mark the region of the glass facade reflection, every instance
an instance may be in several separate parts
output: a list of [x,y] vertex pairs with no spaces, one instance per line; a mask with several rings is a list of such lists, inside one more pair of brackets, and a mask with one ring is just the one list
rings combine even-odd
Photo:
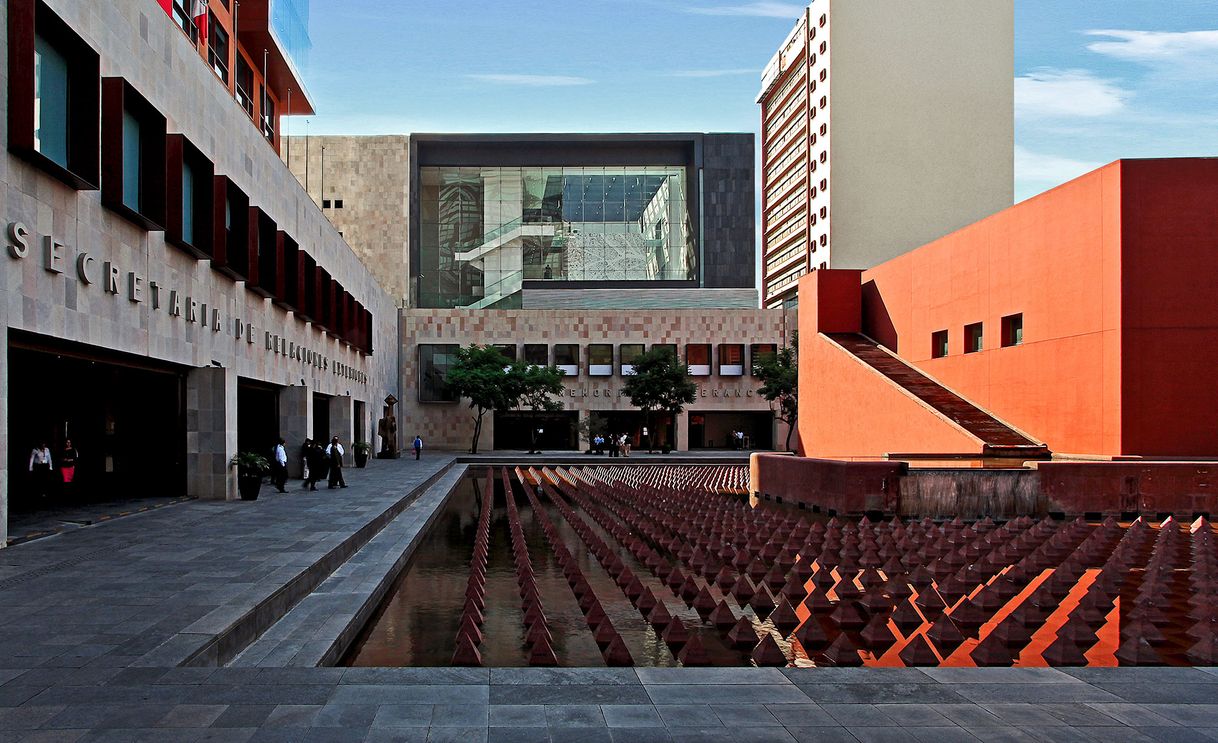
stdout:
[[520,308],[523,280],[590,281],[693,280],[696,276],[696,246],[687,208],[686,170],[679,166],[595,167],[423,167],[419,169],[420,228],[419,305],[423,307]]

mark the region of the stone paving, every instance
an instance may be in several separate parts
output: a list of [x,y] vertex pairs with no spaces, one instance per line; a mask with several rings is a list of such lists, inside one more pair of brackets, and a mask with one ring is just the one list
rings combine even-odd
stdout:
[[432,454],[419,463],[407,459],[350,471],[347,490],[262,496],[256,503],[193,501],[0,550],[0,741],[631,741],[1066,741],[1218,741],[1218,668],[974,669],[534,669],[227,667],[182,666],[222,659],[221,639],[243,622],[260,632],[287,611],[290,595],[350,575],[364,558],[347,554],[367,542],[381,562],[438,502],[421,494],[451,464],[452,456]]

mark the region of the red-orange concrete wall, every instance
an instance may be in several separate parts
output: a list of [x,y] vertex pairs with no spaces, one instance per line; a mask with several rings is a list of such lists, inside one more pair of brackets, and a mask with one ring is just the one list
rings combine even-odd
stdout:
[[981,453],[981,443],[909,395],[880,374],[816,331],[817,327],[825,327],[828,332],[856,332],[836,312],[820,313],[813,311],[818,296],[826,298],[840,297],[846,278],[854,282],[854,306],[858,312],[858,271],[816,271],[801,278],[799,286],[800,319],[799,364],[800,411],[797,423],[800,436],[800,453],[807,457],[842,458],[884,455],[890,453]]
[[[1183,159],[1116,162],[863,273],[862,330],[947,386],[1061,454],[1176,456],[1218,456],[1218,386],[1211,381],[1218,369],[1218,189],[1218,160]],[[874,434],[851,441],[852,454],[883,454],[883,430],[904,415],[866,406]],[[800,386],[809,414],[847,393],[851,374],[820,379],[818,387]],[[1023,314],[1024,339],[1020,347],[1000,347],[1002,317]],[[984,325],[984,351],[963,354],[964,325],[977,322]],[[949,330],[949,355],[931,359],[931,334]],[[816,426],[801,414],[801,431]]]
[[1122,447],[1125,453],[1161,456],[1218,456],[1218,159],[1125,161],[1122,192],[1123,234]]

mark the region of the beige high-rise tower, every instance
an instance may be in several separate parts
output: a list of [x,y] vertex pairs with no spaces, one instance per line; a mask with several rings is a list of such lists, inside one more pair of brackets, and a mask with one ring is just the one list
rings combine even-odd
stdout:
[[1013,204],[1013,31],[1013,0],[813,0],[765,69],[758,99],[762,117],[762,306],[775,307],[794,302],[798,277],[817,268],[868,268]]

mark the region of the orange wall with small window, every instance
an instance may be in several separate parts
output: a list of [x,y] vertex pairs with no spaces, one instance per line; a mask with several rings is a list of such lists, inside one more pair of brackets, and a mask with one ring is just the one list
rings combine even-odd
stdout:
[[[1212,380],[1218,368],[1218,159],[1119,161],[862,273],[862,330],[956,392],[1061,454],[1173,456],[1218,456],[1218,387]],[[1024,338],[1019,346],[1002,347],[1002,317],[1021,313]],[[983,323],[983,350],[965,354],[965,325]],[[949,332],[948,356],[932,359],[932,335],[941,329]],[[882,408],[859,411],[879,426],[891,424]],[[815,396],[835,394],[831,388],[803,392]],[[801,309],[801,322],[814,315]]]

